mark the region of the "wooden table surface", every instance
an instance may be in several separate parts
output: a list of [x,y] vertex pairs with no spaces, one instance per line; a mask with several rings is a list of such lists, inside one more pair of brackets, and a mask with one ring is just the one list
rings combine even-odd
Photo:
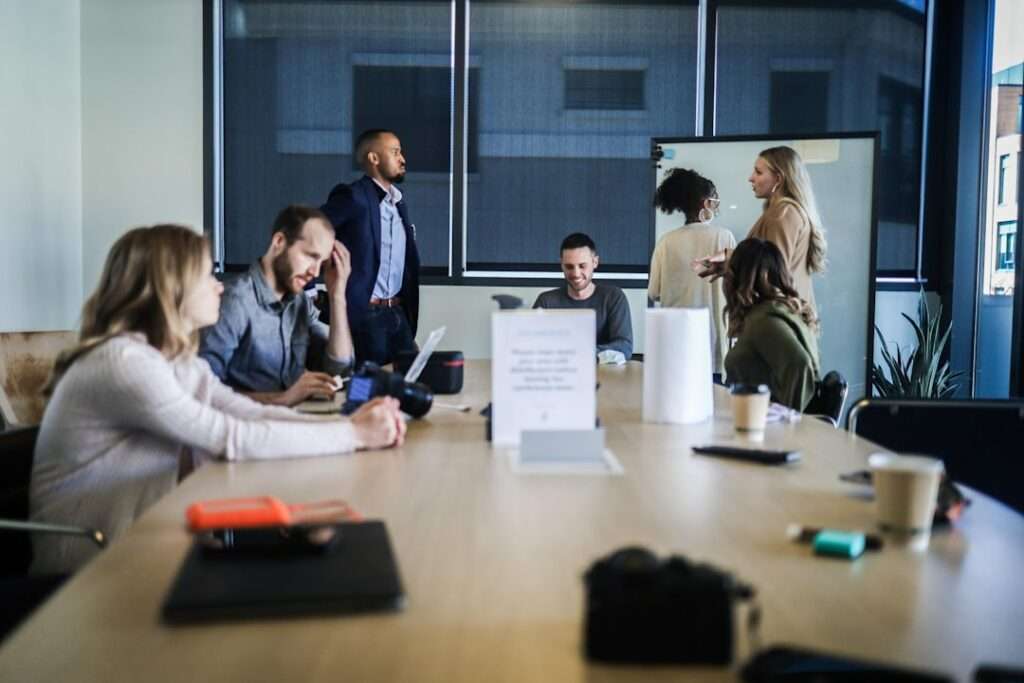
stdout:
[[[408,441],[402,449],[290,461],[205,465],[144,515],[126,535],[85,568],[0,648],[0,681],[139,680],[316,681],[472,681],[735,680],[737,668],[592,666],[582,657],[583,572],[593,560],[621,546],[639,544],[714,564],[757,586],[763,610],[762,642],[794,644],[949,673],[964,681],[979,662],[1024,665],[1024,517],[979,493],[955,529],[935,532],[925,553],[890,546],[852,562],[813,557],[809,548],[785,540],[788,523],[871,530],[874,509],[861,488],[838,481],[839,473],[864,467],[873,445],[815,420],[768,426],[765,445],[800,447],[804,461],[789,468],[766,467],[693,455],[690,445],[733,437],[725,393],[717,392],[715,419],[692,426],[651,425],[640,422],[641,364],[600,368],[599,412],[607,431],[607,442],[625,468],[624,476],[514,474],[504,452],[492,450],[484,439],[484,419],[477,413],[489,399],[489,364],[469,362],[463,395],[437,399],[472,404],[472,414],[438,410],[410,424]],[[191,541],[183,525],[185,507],[196,500],[272,493],[291,503],[343,497],[369,517],[387,521],[407,593],[406,608],[399,613],[352,617],[320,617],[169,627],[159,622],[160,607]],[[737,662],[749,654],[741,640]]]

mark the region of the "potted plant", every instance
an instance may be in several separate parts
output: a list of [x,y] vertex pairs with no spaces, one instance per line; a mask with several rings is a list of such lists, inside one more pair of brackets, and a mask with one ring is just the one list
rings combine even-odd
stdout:
[[877,395],[883,397],[918,398],[944,398],[953,394],[959,386],[956,381],[963,373],[951,373],[948,361],[943,362],[942,357],[951,332],[951,322],[942,332],[941,327],[942,307],[940,303],[934,313],[929,308],[922,288],[920,293],[917,322],[903,312],[902,316],[913,326],[917,341],[916,347],[906,358],[897,344],[894,357],[882,332],[876,325],[875,330],[881,344],[880,349],[884,365],[875,364],[872,371],[872,385]]

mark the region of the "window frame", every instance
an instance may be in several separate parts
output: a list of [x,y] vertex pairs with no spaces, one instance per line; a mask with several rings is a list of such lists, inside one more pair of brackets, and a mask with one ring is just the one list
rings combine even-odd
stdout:
[[1009,169],[1009,165],[1011,153],[1000,155],[998,159],[996,187],[997,195],[996,204],[1002,206],[1006,206],[1006,187],[1007,173]]
[[[1008,271],[1015,270],[1015,259],[1017,236],[1017,220],[1011,220],[997,221],[996,226],[996,240],[995,271]],[[1003,265],[1003,257],[1009,253],[1010,265]],[[1004,238],[1007,243],[1012,242],[1007,249],[1002,249]],[[1013,226],[1013,232],[1003,230],[1009,226]]]
[[[452,0],[452,101],[450,220],[447,266],[428,266],[421,269],[421,283],[431,285],[492,286],[548,286],[564,278],[555,260],[513,271],[475,271],[468,269],[466,245],[467,227],[466,185],[471,181],[467,160],[468,75],[471,68],[479,65],[469,56],[469,17],[472,0]],[[226,264],[224,243],[223,80],[224,0],[203,0],[204,56],[204,218],[213,247],[216,270],[235,271],[241,264]],[[715,135],[717,10],[721,7],[747,6],[765,8],[823,8],[823,3],[812,0],[599,0],[581,0],[573,5],[594,5],[667,4],[698,8],[695,96],[695,136]],[[841,0],[827,9],[855,8],[884,9],[925,24],[921,119],[921,198],[916,230],[917,248],[915,268],[897,271],[875,271],[874,283],[879,291],[916,287],[928,282],[923,272],[925,196],[928,169],[927,146],[924,142],[928,137],[934,10],[934,0],[924,0],[924,13],[894,0]],[[648,272],[597,272],[596,278],[627,288],[647,288]],[[648,111],[644,109],[602,110],[606,113],[634,115]],[[648,96],[647,72],[644,68],[644,99]],[[654,236],[653,209],[649,229]],[[564,109],[565,114],[580,111]],[[489,0],[474,0],[482,5]]]

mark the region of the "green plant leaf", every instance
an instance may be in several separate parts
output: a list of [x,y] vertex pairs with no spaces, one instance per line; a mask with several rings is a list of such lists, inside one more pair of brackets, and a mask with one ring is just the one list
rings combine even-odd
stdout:
[[908,397],[939,398],[951,395],[956,391],[962,372],[951,373],[949,363],[941,360],[950,338],[952,323],[942,328],[942,307],[940,303],[934,312],[929,308],[923,288],[919,292],[917,321],[905,313],[900,313],[912,327],[916,340],[916,346],[905,357],[901,348],[896,344],[894,354],[877,324],[874,329],[880,342],[880,352],[883,364],[873,364],[871,376],[872,386],[878,395],[888,397]]

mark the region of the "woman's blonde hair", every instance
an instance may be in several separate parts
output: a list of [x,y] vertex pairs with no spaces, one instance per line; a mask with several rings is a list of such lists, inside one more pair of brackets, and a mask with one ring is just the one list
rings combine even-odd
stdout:
[[110,338],[125,332],[138,332],[144,334],[149,344],[172,358],[182,354],[193,353],[198,349],[198,333],[187,325],[182,316],[182,306],[186,296],[204,275],[204,257],[210,253],[207,239],[187,227],[176,225],[157,225],[132,229],[117,240],[108,254],[98,286],[83,306],[79,341],[77,345],[59,355],[46,390],[50,395],[63,375],[74,362]]
[[772,201],[789,200],[795,203],[806,215],[810,224],[810,238],[806,264],[809,273],[824,272],[826,265],[826,256],[827,246],[810,179],[802,160],[795,150],[787,146],[779,146],[763,150],[759,155],[773,172],[782,178],[775,192],[765,203],[766,209]]
[[793,313],[798,315],[811,330],[817,332],[818,322],[813,310],[808,303],[800,298],[793,285],[792,278],[779,248],[772,242],[755,238],[747,238],[740,242],[732,252],[727,263],[722,290],[726,300],[723,316],[728,326],[728,337],[735,338],[742,333],[746,316],[755,306],[764,301],[777,301]]

